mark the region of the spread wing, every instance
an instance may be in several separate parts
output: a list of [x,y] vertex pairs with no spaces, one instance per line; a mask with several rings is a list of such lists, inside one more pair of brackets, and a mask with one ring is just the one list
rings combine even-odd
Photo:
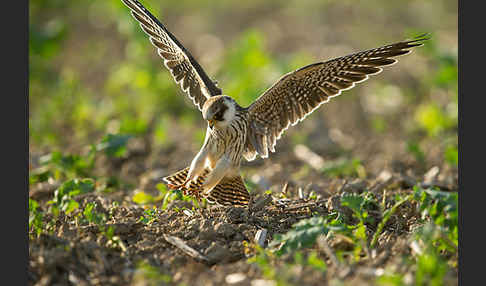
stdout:
[[330,98],[337,96],[344,90],[351,89],[355,84],[367,80],[369,75],[376,74],[383,70],[379,67],[394,64],[397,60],[392,58],[409,53],[412,47],[421,46],[423,41],[428,39],[426,34],[412,40],[404,41],[353,54],[323,62],[316,63],[306,66],[282,76],[278,81],[261,95],[248,109],[250,117],[250,124],[244,157],[251,162],[258,154],[263,158],[268,157],[268,150],[274,152],[276,142],[290,125],[295,125],[324,103],[328,102]]
[[180,84],[182,89],[193,101],[201,110],[206,99],[213,96],[222,94],[222,90],[209,78],[202,68],[192,56],[173,35],[166,28],[158,19],[153,16],[138,0],[122,0],[126,6],[130,7],[132,16],[139,22],[143,31],[148,34],[151,42],[157,49],[158,53],[164,60],[164,64],[170,71],[176,83]]

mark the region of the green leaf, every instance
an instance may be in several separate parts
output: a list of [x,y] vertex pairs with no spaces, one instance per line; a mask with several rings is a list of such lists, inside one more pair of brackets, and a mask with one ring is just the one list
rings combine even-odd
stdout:
[[31,212],[35,212],[39,206],[38,202],[34,200],[29,198],[29,211]]
[[78,195],[88,193],[94,191],[95,187],[94,179],[87,178],[85,179],[72,179],[65,182],[54,192],[54,196],[53,200],[49,201],[48,204],[51,204],[51,211],[55,214],[61,210],[68,214],[70,213],[79,207],[79,205],[73,198]]
[[132,199],[135,203],[140,204],[154,203],[154,197],[142,191],[140,191],[133,195]]
[[70,199],[72,200],[69,200],[63,205],[62,210],[65,211],[66,214],[68,214],[75,210],[79,208],[79,203],[77,201]]
[[37,235],[40,235],[43,230],[43,213],[39,211],[38,212],[39,205],[36,201],[29,198],[29,230],[33,227]]
[[365,177],[366,176],[361,160],[355,158],[351,159],[344,158],[339,160],[331,161],[326,163],[322,170],[323,173],[330,176],[340,177],[345,176],[350,176],[357,175],[361,177]]
[[275,247],[281,245],[280,249],[275,252],[279,255],[295,250],[303,248],[310,247],[315,244],[317,237],[322,234],[325,235],[328,233],[329,229],[325,224],[324,218],[320,217],[313,217],[311,218],[302,220],[295,224],[294,224],[292,229],[283,235],[276,235],[274,240],[270,243],[269,247]]
[[46,169],[42,167],[34,170],[33,170],[29,176],[29,184],[34,184],[40,182],[44,182],[48,180],[52,175],[52,173],[50,170],[46,170]]
[[321,260],[318,256],[316,252],[311,252],[307,260],[308,265],[309,265],[313,268],[322,272],[326,272],[327,268],[327,265],[324,260]]
[[111,157],[120,157],[124,155],[126,151],[126,147],[128,140],[133,137],[130,135],[110,134],[106,134],[103,138],[101,142],[95,147],[99,151],[104,151],[106,155],[107,155]]
[[341,197],[341,202],[342,206],[346,206],[348,207],[360,217],[361,217],[361,213],[362,205],[364,204],[365,200],[363,197],[353,193],[343,193]]
[[407,151],[413,155],[418,162],[423,163],[425,162],[425,154],[422,150],[419,144],[420,143],[418,143],[414,141],[408,141],[407,144]]
[[61,203],[64,197],[69,198],[77,195],[86,193],[94,191],[95,187],[94,180],[89,178],[85,179],[72,179],[65,182],[55,191],[55,196],[58,202]]
[[105,221],[106,219],[106,215],[102,213],[97,213],[95,207],[96,209],[96,203],[95,203],[89,202],[91,203],[87,203],[83,212],[84,217],[86,218],[88,222],[93,223],[97,225],[99,225]]
[[445,151],[444,154],[445,159],[450,165],[457,166],[458,164],[458,150],[457,146],[448,146]]
[[110,226],[109,226],[105,233],[104,233],[106,237],[110,240],[113,238],[115,229],[113,225],[112,225]]
[[434,103],[429,103],[420,105],[416,110],[415,119],[420,126],[427,131],[430,136],[436,136],[440,134],[444,130],[451,127],[455,124],[453,119],[447,116],[447,115],[440,106]]

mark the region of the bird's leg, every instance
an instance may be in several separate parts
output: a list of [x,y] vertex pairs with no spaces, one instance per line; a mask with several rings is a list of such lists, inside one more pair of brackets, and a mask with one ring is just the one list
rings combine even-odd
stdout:
[[231,167],[231,163],[224,155],[216,164],[213,170],[209,174],[203,183],[201,189],[202,189],[203,195],[207,195],[208,192],[219,183],[220,180],[232,169]]
[[204,145],[199,152],[195,157],[191,163],[185,182],[181,184],[184,185],[188,185],[185,187],[189,188],[190,183],[195,177],[200,175],[203,172],[208,153],[206,148],[204,147],[207,145]]

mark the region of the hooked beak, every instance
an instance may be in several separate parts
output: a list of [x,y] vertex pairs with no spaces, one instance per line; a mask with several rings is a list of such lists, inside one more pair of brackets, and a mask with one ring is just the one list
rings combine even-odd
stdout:
[[215,122],[214,120],[208,120],[209,127],[212,129],[213,129]]

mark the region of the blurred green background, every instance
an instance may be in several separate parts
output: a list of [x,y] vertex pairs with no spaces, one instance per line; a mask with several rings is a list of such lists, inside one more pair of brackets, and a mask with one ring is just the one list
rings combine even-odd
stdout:
[[[326,138],[340,146],[340,151],[355,150],[363,144],[378,146],[386,160],[400,153],[407,154],[417,161],[457,166],[457,116],[458,112],[457,55],[458,44],[457,1],[443,0],[417,1],[355,0],[325,1],[296,0],[236,1],[163,1],[140,1],[172,31],[201,64],[209,75],[217,81],[225,94],[232,96],[242,105],[248,105],[284,74],[302,66],[413,37],[424,32],[431,33],[432,39],[409,55],[400,58],[397,64],[323,106],[296,127],[289,129],[279,144],[283,146],[305,143],[320,155],[332,150],[319,143]],[[155,152],[177,147],[181,140],[190,145],[190,150],[196,152],[203,141],[205,124],[198,110],[176,85],[147,37],[120,0],[94,1],[37,0],[29,2],[29,143],[32,165],[38,156],[57,150],[81,154],[84,147],[99,142],[108,134],[129,135],[146,138]],[[182,159],[185,165],[194,153]],[[363,147],[363,153],[373,149]]]

